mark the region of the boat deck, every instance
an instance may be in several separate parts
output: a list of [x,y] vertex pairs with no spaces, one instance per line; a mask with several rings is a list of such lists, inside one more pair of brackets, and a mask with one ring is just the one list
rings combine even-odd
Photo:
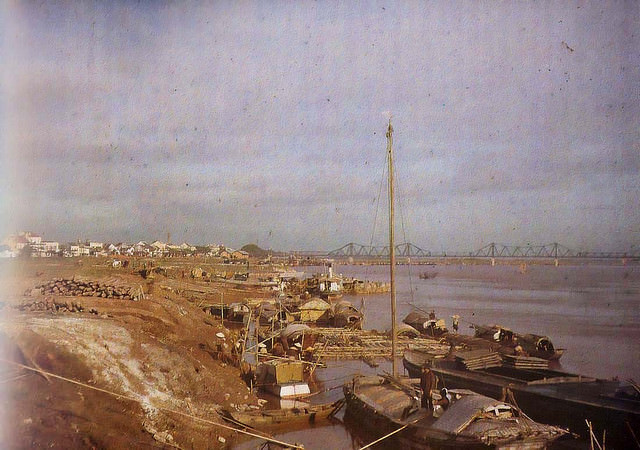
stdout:
[[[640,401],[631,395],[624,397],[615,394],[624,386],[617,380],[604,380],[546,369],[518,369],[506,366],[475,370],[467,370],[459,362],[450,360],[431,360],[432,369],[445,387],[470,389],[494,398],[512,398],[522,410],[534,420],[566,427],[576,434],[586,437],[585,418],[592,423],[595,431],[601,434],[607,429],[607,441],[617,448],[628,439],[634,439],[629,434],[629,429],[638,429],[640,425]],[[403,363],[411,375],[416,375],[429,357],[418,352],[406,352]]]
[[354,382],[353,392],[359,399],[370,408],[372,408],[378,413],[385,416],[388,420],[400,426],[404,424],[415,422],[422,419],[430,416],[425,408],[421,408],[419,389],[415,389],[408,378],[402,383],[398,382],[394,383],[392,387],[389,386],[389,380],[379,376],[358,378]]
[[419,391],[415,385],[418,379],[395,378],[388,376],[373,376],[369,377],[358,377],[344,387],[348,409],[368,427],[374,429],[377,434],[386,434],[398,429],[397,439],[402,448],[428,448],[434,445],[438,448],[442,445],[453,448],[470,447],[474,448],[507,445],[511,448],[545,448],[548,443],[567,433],[563,429],[535,422],[514,412],[510,405],[466,390],[450,391],[457,397],[439,417],[434,416],[424,408],[420,408]]

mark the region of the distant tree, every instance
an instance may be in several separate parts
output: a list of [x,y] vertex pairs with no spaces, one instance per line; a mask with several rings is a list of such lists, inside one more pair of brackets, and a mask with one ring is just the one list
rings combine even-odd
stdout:
[[32,248],[30,244],[26,244],[20,251],[19,253],[19,257],[23,257],[27,258],[31,256],[32,256]]
[[268,251],[261,248],[258,245],[254,244],[248,244],[243,246],[240,250],[247,252],[251,257],[262,258],[268,256]]

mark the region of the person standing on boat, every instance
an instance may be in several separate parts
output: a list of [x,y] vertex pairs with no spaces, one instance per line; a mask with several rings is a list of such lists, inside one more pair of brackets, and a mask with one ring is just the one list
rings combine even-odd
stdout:
[[433,405],[432,406],[431,392],[434,387],[435,388],[437,382],[435,374],[431,371],[430,367],[425,365],[422,369],[420,380],[420,387],[422,392],[421,403],[421,408],[426,408],[431,412]]

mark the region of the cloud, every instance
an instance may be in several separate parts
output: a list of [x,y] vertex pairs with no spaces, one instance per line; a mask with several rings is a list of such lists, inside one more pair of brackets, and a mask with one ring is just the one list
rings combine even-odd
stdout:
[[39,230],[67,240],[86,234],[112,239],[163,237],[169,231],[178,240],[244,242],[256,238],[275,248],[333,248],[349,241],[368,241],[384,166],[387,113],[393,114],[398,181],[414,243],[448,249],[472,248],[501,236],[514,243],[537,240],[565,242],[590,248],[603,243],[600,236],[617,236],[604,243],[624,250],[637,241],[637,234],[628,231],[638,220],[634,201],[640,164],[637,91],[640,76],[637,33],[632,32],[640,14],[629,4],[574,8],[563,4],[487,7],[483,2],[461,10],[456,2],[382,7],[375,5],[247,4],[184,5],[169,3],[126,3],[57,5],[10,4],[3,52],[8,57],[4,80],[8,203],[16,218],[14,226]]

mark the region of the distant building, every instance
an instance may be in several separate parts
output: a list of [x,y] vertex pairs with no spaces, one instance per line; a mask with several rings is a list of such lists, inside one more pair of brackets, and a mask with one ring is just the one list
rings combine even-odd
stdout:
[[53,241],[41,241],[41,244],[34,244],[32,247],[34,256],[47,257],[58,256],[60,252],[60,243]]
[[130,255],[129,250],[131,246],[125,243],[120,242],[120,243],[115,244],[117,254],[124,255]]
[[235,260],[247,260],[249,259],[249,255],[250,254],[245,251],[241,250],[236,250],[231,253],[231,258]]
[[105,249],[109,254],[114,255],[118,255],[120,254],[120,250],[118,246],[112,243],[109,243],[105,244]]
[[47,252],[55,253],[59,252],[60,248],[60,244],[58,242],[52,241],[45,241],[44,243],[43,241],[44,246],[44,250]]
[[26,232],[22,231],[17,235],[12,235],[3,241],[3,243],[11,254],[18,254],[24,251],[28,247],[30,256],[43,257],[57,256],[60,252],[60,243],[53,241],[43,241],[40,235],[30,232]]
[[189,244],[185,242],[183,242],[180,246],[181,249],[185,251],[190,251],[192,252],[196,250],[196,247]]
[[133,255],[136,256],[144,257],[151,256],[154,250],[154,247],[144,241],[140,241],[134,245],[133,248]]
[[16,235],[12,235],[5,239],[3,242],[4,245],[8,246],[10,251],[19,251],[23,249],[26,245],[41,244],[41,236],[34,234],[30,232],[26,232],[22,231]]
[[34,234],[30,232],[21,232],[22,235],[26,238],[29,243],[29,244],[33,244],[37,245],[41,243],[42,242],[42,238],[40,235]]
[[153,247],[158,250],[165,251],[167,248],[167,244],[162,242],[158,240],[156,240],[150,245]]

